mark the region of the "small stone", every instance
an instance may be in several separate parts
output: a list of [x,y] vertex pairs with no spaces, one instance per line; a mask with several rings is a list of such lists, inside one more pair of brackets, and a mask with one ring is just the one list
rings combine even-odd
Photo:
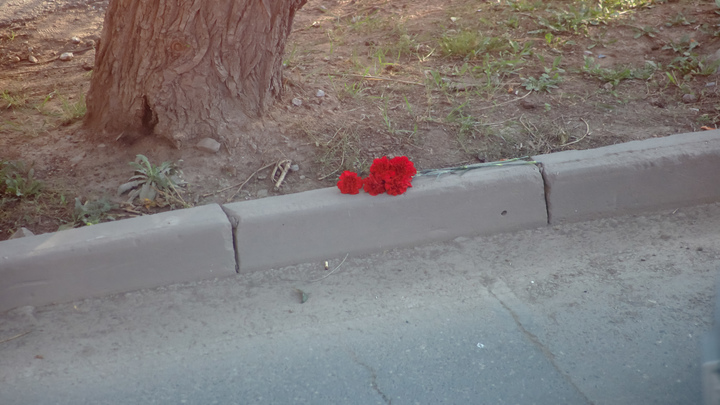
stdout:
[[303,180],[307,177],[303,175],[302,175],[298,178],[300,178],[300,180]]
[[290,171],[295,172],[299,171],[299,165],[295,164],[294,164],[290,166]]
[[19,57],[15,55],[15,56],[10,57],[10,60],[13,62],[20,62],[20,57]]
[[9,237],[10,240],[15,239],[17,239],[25,237],[34,236],[34,233],[32,232],[28,229],[24,227],[21,227]]
[[35,64],[38,63],[38,59],[35,56],[31,55],[28,57],[28,61]]
[[91,39],[85,42],[86,45],[91,47],[95,47],[96,43],[94,40]]
[[78,164],[85,156],[86,155],[85,152],[83,152],[79,154],[68,160],[70,161],[70,162],[73,166]]
[[685,103],[693,103],[698,101],[698,97],[694,94],[688,93],[690,94],[684,94],[682,98],[682,101]]
[[32,46],[28,46],[27,49],[28,53],[31,54],[33,53],[34,49]]
[[608,82],[603,85],[603,87],[604,89],[610,91],[608,90],[612,90],[614,86],[613,85],[611,82]]
[[316,93],[316,97],[323,97],[325,96],[325,92],[324,91],[319,89]]
[[260,174],[256,176],[258,180],[263,180],[267,179],[267,175],[265,174]]
[[299,98],[294,98],[292,99],[292,103],[294,106],[298,106],[298,107],[302,105],[302,100]]
[[77,44],[81,43],[81,42],[80,38],[79,38],[75,36],[71,38],[72,43]]
[[98,144],[97,147],[100,148],[105,148],[106,146],[105,144],[101,143],[102,144]]
[[220,150],[221,144],[215,140],[211,138],[204,138],[196,144],[196,148],[208,152],[212,153],[216,153]]
[[259,198],[263,198],[268,196],[268,190],[266,189],[260,189],[259,191],[258,189],[257,196]]
[[714,87],[716,84],[716,82],[710,82],[706,83],[705,87]]
[[73,59],[74,58],[74,54],[71,52],[64,52],[59,56],[59,60],[64,61],[69,61]]

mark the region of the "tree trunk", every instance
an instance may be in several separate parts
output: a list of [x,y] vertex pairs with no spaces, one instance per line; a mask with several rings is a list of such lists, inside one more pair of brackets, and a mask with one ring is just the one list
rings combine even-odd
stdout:
[[141,136],[153,134],[165,137],[178,147],[200,138],[211,137],[221,141],[238,134],[252,118],[260,116],[282,93],[282,58],[287,37],[290,33],[295,12],[308,0],[110,0],[100,41],[97,48],[94,71],[86,101],[85,127],[98,136],[114,140],[120,138],[131,141]]

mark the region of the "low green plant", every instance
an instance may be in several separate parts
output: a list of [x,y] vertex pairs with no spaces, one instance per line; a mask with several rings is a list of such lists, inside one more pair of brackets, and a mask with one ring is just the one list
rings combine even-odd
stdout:
[[646,35],[651,38],[655,38],[657,36],[657,32],[654,27],[650,26],[646,26],[644,27],[635,27],[636,31],[635,36],[634,34],[634,39],[637,39],[645,35]]
[[440,41],[440,48],[445,56],[458,57],[466,59],[473,59],[483,54],[498,52],[510,49],[510,46],[507,40],[499,37],[485,36],[478,32],[465,30],[455,34],[443,36]]
[[457,133],[456,137],[459,144],[465,152],[470,153],[470,149],[468,145],[469,138],[475,138],[476,127],[480,122],[471,115],[466,112],[467,106],[467,102],[452,109],[445,119],[446,122],[454,124],[457,126]]
[[0,194],[9,195],[18,198],[28,198],[39,194],[43,187],[43,183],[35,179],[35,172],[33,166],[27,167],[23,161],[0,161],[0,180],[3,184],[0,184]]
[[66,126],[71,124],[81,119],[85,116],[87,110],[85,100],[85,96],[81,95],[76,102],[72,102],[65,98],[61,96],[60,97],[62,113],[62,118],[61,125]]
[[677,26],[681,25],[686,26],[690,25],[696,22],[696,19],[692,18],[688,19],[682,12],[680,12],[672,18],[667,23],[666,21],[665,26],[670,27]]
[[613,86],[617,86],[623,80],[639,78],[645,78],[645,69],[633,69],[627,66],[621,66],[613,68],[604,68],[597,65],[592,57],[585,57],[585,63],[581,70],[583,73],[607,83],[612,83]]
[[672,49],[675,53],[679,53],[685,56],[691,56],[693,51],[696,47],[700,46],[700,43],[694,39],[687,36],[683,36],[678,42],[672,41],[661,48],[664,50],[668,50]]
[[111,203],[107,198],[103,198],[96,200],[86,200],[85,203],[81,203],[81,199],[76,197],[73,214],[73,226],[77,224],[92,225],[97,224],[106,220],[115,220],[114,216],[107,214],[114,209],[118,207]]
[[533,76],[523,79],[522,86],[526,88],[526,90],[539,92],[544,91],[550,92],[550,89],[557,88],[559,83],[560,83],[564,80],[559,74],[566,72],[558,66],[562,57],[556,57],[551,67],[545,67],[544,71],[537,79]]
[[363,82],[358,81],[351,83],[343,83],[343,93],[350,97],[355,98],[361,96],[364,92],[366,88]]
[[27,101],[27,96],[21,93],[15,92],[12,93],[5,89],[0,95],[0,99],[2,100],[2,104],[5,104],[5,109],[9,109],[22,107],[26,105]]
[[182,172],[175,163],[169,162],[164,162],[158,166],[151,164],[146,156],[138,154],[135,161],[129,163],[134,169],[134,175],[130,178],[128,183],[123,184],[119,189],[120,193],[129,192],[129,201],[132,202],[138,197],[143,204],[155,201],[159,193],[167,195],[174,195],[181,201],[177,188],[183,183],[180,179]]
[[720,60],[714,61],[709,61],[705,58],[700,58],[696,55],[693,54],[689,56],[677,56],[667,67],[676,71],[686,79],[689,79],[696,75],[699,76],[708,76],[714,74],[720,66]]

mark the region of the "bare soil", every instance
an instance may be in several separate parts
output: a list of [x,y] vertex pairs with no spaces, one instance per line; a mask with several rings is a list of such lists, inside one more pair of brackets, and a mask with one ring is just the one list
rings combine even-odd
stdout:
[[[720,107],[713,60],[719,47],[717,5],[710,1],[647,2],[633,8],[591,16],[582,7],[594,7],[596,2],[471,1],[467,0],[426,1],[312,0],[298,13],[286,50],[285,94],[253,130],[260,141],[247,148],[242,141],[225,143],[217,155],[192,148],[175,149],[161,139],[147,138],[130,145],[100,143],[82,129],[82,108],[94,62],[94,45],[100,36],[105,10],[102,3],[61,10],[0,28],[0,114],[0,160],[33,163],[36,178],[44,183],[43,191],[29,199],[5,195],[0,200],[0,241],[23,226],[38,234],[83,224],[74,213],[74,203],[105,199],[117,205],[100,219],[119,219],[181,207],[175,200],[142,206],[122,203],[128,198],[117,195],[117,188],[134,174],[128,163],[141,153],[155,163],[177,161],[188,184],[181,194],[187,206],[251,199],[333,186],[343,169],[365,173],[375,157],[407,155],[420,170],[577,149],[583,149],[716,127]],[[300,170],[290,172],[278,188],[272,176],[273,163],[290,159]],[[72,61],[58,60],[62,52],[75,52]]]

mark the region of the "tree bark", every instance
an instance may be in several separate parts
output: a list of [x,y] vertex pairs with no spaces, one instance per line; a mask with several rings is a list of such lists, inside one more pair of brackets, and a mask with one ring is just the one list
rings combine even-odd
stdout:
[[290,33],[295,14],[308,0],[110,0],[102,33],[97,49],[94,71],[86,100],[87,108],[84,125],[97,136],[112,139],[122,138],[132,141],[139,137],[153,134],[165,137],[178,147],[200,138],[211,137],[221,141],[238,134],[250,120],[261,115],[282,93],[282,58],[287,37]]

